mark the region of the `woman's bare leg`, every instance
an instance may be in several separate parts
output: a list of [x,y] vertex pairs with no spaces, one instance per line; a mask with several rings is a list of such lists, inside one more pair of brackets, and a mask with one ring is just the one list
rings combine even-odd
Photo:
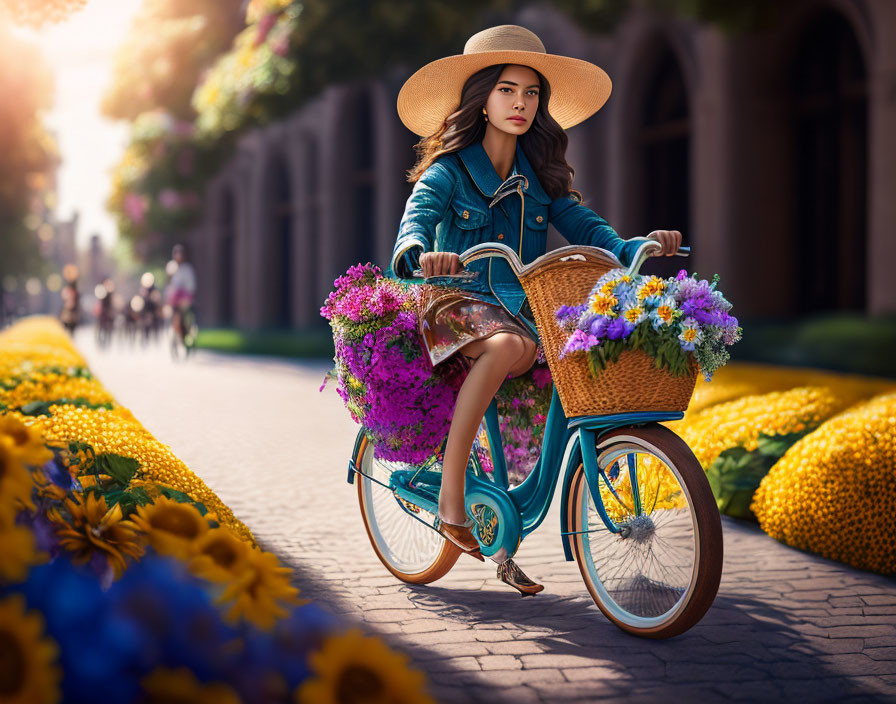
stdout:
[[462,353],[475,360],[459,392],[450,427],[443,460],[441,489],[439,499],[439,512],[448,522],[463,523],[466,519],[464,500],[464,477],[472,445],[488,406],[501,384],[509,374],[518,375],[530,368],[535,359],[535,344],[532,340],[513,333],[498,333],[488,338],[470,343],[463,348]]

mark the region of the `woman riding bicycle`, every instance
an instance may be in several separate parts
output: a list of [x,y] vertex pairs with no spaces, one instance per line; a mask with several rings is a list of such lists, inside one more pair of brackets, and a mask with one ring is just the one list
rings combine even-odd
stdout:
[[[398,112],[404,124],[422,138],[416,147],[419,159],[408,177],[415,184],[401,221],[390,267],[395,275],[408,278],[419,268],[425,277],[455,275],[463,269],[457,254],[483,242],[499,242],[515,250],[525,264],[546,253],[547,224],[551,223],[572,244],[596,246],[610,251],[627,266],[641,242],[626,242],[572,190],[574,169],[565,160],[568,138],[564,130],[588,118],[603,106],[612,88],[603,69],[582,60],[547,53],[537,35],[518,25],[502,25],[481,31],[468,39],[463,53],[429,63],[409,78],[398,96]],[[536,360],[536,339],[526,321],[525,296],[517,278],[504,261],[490,260],[470,264],[479,277],[460,280],[429,295],[421,316],[421,332],[433,365],[459,353],[465,358],[470,368],[458,395],[444,453],[439,504],[439,531],[464,551],[482,560],[464,505],[464,477],[472,446],[488,405],[506,377],[523,375]],[[525,593],[535,593],[543,587],[529,580],[510,559],[498,566],[498,578]],[[662,254],[669,256],[679,250],[681,232],[658,230],[647,236],[662,244]]]

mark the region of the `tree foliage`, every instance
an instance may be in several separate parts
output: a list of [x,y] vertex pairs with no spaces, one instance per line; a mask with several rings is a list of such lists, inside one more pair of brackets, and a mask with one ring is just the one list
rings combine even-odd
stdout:
[[66,19],[73,13],[81,9],[86,4],[87,0],[1,0],[0,5],[0,21],[6,20],[18,25],[32,27],[39,27],[49,23],[57,23]]
[[57,147],[53,138],[44,128],[41,121],[41,112],[51,106],[52,78],[39,50],[33,45],[0,25],[0,95],[6,96],[0,103],[0,275],[10,273],[18,274],[36,269],[38,258],[37,243],[33,233],[25,225],[26,215],[41,208],[40,198],[51,182],[50,175],[58,163]]
[[219,54],[230,47],[234,37],[243,25],[239,0],[144,0],[129,31],[117,52],[111,85],[104,96],[101,107],[103,113],[114,119],[135,120],[141,113],[161,108],[179,119],[192,119],[191,96],[202,74]]

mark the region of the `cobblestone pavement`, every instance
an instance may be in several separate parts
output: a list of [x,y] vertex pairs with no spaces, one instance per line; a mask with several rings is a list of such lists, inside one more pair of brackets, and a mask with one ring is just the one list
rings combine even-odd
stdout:
[[362,525],[354,488],[346,484],[346,468],[356,429],[332,386],[318,392],[328,365],[322,362],[295,364],[267,359],[233,358],[201,352],[187,364],[173,364],[164,348],[96,351],[86,330],[77,341],[98,378],[157,437],[168,445],[244,520],[262,543],[294,567],[303,594],[383,635],[427,673],[439,702],[684,701],[685,697],[698,701],[896,701],[896,581],[853,569],[780,545],[753,526],[725,519],[725,571],[717,601],[704,620],[684,635],[667,641],[651,641],[628,636],[609,623],[589,599],[575,563],[564,561],[560,542],[557,499],[545,523],[522,543],[517,562],[546,589],[535,598],[523,599],[495,578],[494,565],[462,556],[448,576],[430,586],[408,586],[392,578],[377,560]]

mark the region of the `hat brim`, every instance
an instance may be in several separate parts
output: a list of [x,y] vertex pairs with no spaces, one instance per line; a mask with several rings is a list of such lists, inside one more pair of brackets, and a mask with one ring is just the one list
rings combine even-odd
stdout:
[[518,50],[501,50],[449,56],[428,63],[413,74],[401,88],[397,101],[398,114],[404,125],[418,136],[429,136],[437,132],[446,117],[459,107],[463,86],[469,77],[485,67],[498,64],[518,64],[530,67],[544,75],[550,85],[551,95],[547,109],[564,130],[581,122],[599,110],[608,99],[612,89],[612,83],[606,72],[595,64],[576,58],[538,52]]

